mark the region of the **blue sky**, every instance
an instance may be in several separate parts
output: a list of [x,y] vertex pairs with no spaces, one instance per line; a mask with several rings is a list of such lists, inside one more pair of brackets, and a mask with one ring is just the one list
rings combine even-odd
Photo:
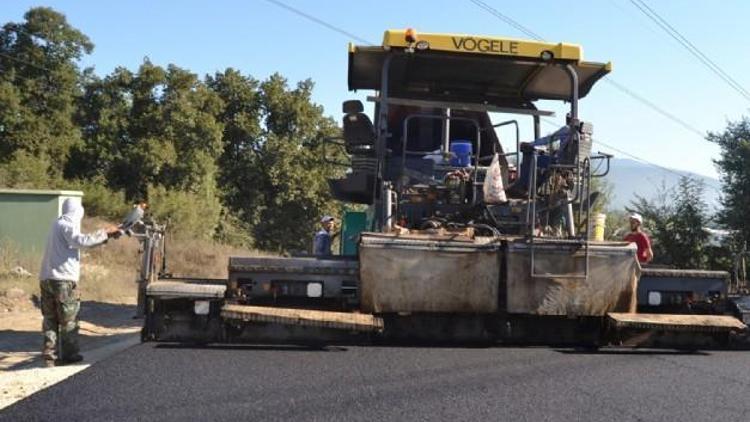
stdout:
[[[97,47],[82,63],[103,75],[120,65],[135,70],[146,56],[159,65],[173,63],[202,75],[232,66],[259,79],[278,71],[292,82],[311,77],[316,83],[314,99],[325,107],[326,113],[340,118],[340,101],[358,96],[346,91],[347,38],[263,0],[165,1],[35,1],[17,0],[1,3],[0,22],[21,21],[24,12],[34,6],[47,5],[65,14],[70,22],[89,36]],[[581,44],[587,61],[613,61],[612,78],[702,131],[721,131],[728,122],[749,114],[750,103],[721,81],[646,18],[628,0],[530,1],[484,1],[549,41]],[[711,176],[717,175],[712,162],[719,150],[713,145],[616,90],[607,83],[599,83],[581,103],[581,118],[594,122],[595,138],[657,164]],[[412,27],[425,32],[469,33],[524,38],[522,34],[467,0],[398,1],[394,0],[333,0],[325,1],[283,0],[293,6],[367,40],[380,43],[384,29]],[[750,31],[746,31],[750,1],[648,0],[648,4],[746,89],[750,89],[750,54]],[[557,118],[560,122],[565,109],[553,104],[542,107],[560,111]],[[525,126],[522,135],[527,139],[531,130]]]

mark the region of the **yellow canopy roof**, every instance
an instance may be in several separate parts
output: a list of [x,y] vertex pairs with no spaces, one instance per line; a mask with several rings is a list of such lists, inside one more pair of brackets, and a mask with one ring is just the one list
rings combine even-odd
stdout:
[[366,89],[380,90],[382,65],[387,55],[393,54],[389,75],[389,95],[398,97],[487,103],[502,105],[522,104],[541,99],[566,100],[570,98],[571,85],[569,77],[563,66],[570,64],[578,75],[579,98],[586,96],[594,83],[611,71],[611,63],[598,63],[582,61],[582,48],[576,45],[561,43],[557,44],[492,37],[451,34],[416,33],[403,30],[390,30],[385,32],[382,46],[350,46],[349,61],[349,90]]
[[[499,55],[537,59],[546,51],[552,53],[552,57],[557,59],[581,61],[583,55],[582,48],[578,45],[562,43],[555,44],[543,42],[485,36],[460,34],[420,33],[410,31],[415,38],[414,45],[418,42],[427,43],[428,48],[433,51],[442,51],[472,54],[493,55]],[[411,43],[407,41],[407,30],[387,30],[384,34],[382,47],[409,47]]]

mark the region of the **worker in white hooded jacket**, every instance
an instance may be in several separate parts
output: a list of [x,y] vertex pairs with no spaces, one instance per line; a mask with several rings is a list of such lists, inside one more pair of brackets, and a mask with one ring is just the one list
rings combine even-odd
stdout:
[[[80,249],[94,247],[105,243],[109,238],[118,236],[120,232],[116,226],[111,226],[89,234],[80,233],[80,225],[84,215],[84,209],[78,199],[67,198],[63,203],[62,215],[53,222],[49,232],[40,271],[41,309],[43,317],[43,326],[44,342],[42,354],[47,366],[79,362],[84,358],[79,354],[78,339],[78,312],[80,308],[80,296],[77,284],[80,276]],[[58,340],[60,346],[57,354],[56,347]]]

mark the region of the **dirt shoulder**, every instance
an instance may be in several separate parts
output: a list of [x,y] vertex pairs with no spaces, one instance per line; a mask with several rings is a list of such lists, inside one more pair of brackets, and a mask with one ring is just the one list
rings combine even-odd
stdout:
[[[101,355],[111,354],[124,344],[138,340],[142,320],[134,320],[137,286],[136,281],[141,260],[140,245],[136,238],[123,236],[100,247],[81,251],[81,279],[79,285],[82,301],[80,315],[80,344],[85,360],[83,364],[66,367],[41,368],[42,319],[38,304],[39,292],[38,270],[40,257],[26,256],[0,242],[0,409],[17,400],[83,369]],[[195,277],[226,278],[228,256],[258,254],[257,252],[200,239],[174,239],[168,234],[167,239],[169,255],[167,272]],[[83,230],[88,232],[108,222],[94,218],[83,220]]]
[[19,298],[11,300],[6,297],[0,307],[0,410],[12,403],[62,380],[83,369],[95,361],[139,341],[139,333],[142,321],[134,319],[135,311],[134,300],[123,303],[110,303],[83,300],[79,316],[80,322],[80,344],[85,360],[81,365],[76,365],[52,368],[43,368],[40,353],[42,341],[41,328],[42,317],[37,305],[30,298]]

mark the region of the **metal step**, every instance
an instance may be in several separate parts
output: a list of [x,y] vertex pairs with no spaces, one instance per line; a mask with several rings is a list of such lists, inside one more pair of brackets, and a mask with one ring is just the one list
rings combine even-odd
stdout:
[[146,290],[147,297],[158,297],[166,299],[173,298],[206,298],[219,299],[224,297],[226,289],[226,284],[217,284],[195,283],[176,281],[156,281],[147,285]]
[[692,315],[658,314],[620,313],[616,313],[612,312],[607,314],[610,323],[616,328],[629,328],[655,330],[670,331],[709,332],[718,332],[741,331],[746,330],[747,326],[737,319],[731,316],[719,315]]
[[253,273],[296,273],[330,275],[350,275],[357,276],[359,265],[356,257],[327,257],[323,258],[309,257],[230,257],[229,262],[229,273],[233,274],[246,272]]
[[239,305],[229,305],[222,306],[221,316],[226,320],[249,322],[256,322],[275,323],[285,325],[292,325],[329,328],[365,332],[375,332],[383,330],[383,320],[375,315],[344,312],[340,312],[300,309]]

